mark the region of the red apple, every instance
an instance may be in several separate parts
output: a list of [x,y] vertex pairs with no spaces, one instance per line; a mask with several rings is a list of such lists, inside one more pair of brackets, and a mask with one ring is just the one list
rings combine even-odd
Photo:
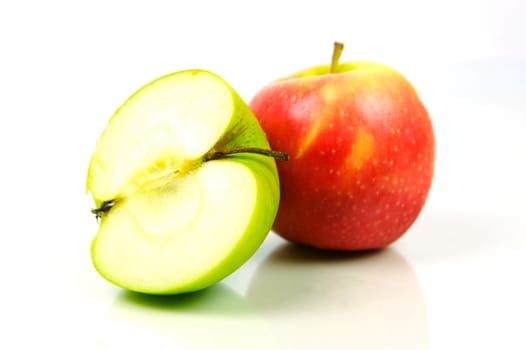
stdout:
[[403,235],[414,222],[424,206],[433,178],[435,153],[434,132],[428,113],[416,91],[407,79],[394,69],[384,65],[370,62],[337,63],[343,46],[336,42],[332,65],[312,67],[271,83],[256,94],[249,105],[266,132],[272,148],[288,153],[290,157],[289,162],[279,162],[278,167],[281,185],[281,201],[273,230],[290,241],[325,249],[344,250],[361,250],[385,247]]

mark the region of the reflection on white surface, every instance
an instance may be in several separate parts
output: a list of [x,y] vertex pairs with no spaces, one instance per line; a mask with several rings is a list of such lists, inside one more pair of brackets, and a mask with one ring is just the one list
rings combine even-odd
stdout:
[[397,348],[410,350],[428,348],[428,326],[426,306],[415,273],[405,260],[393,249],[358,254],[321,252],[284,243],[277,239],[270,239],[271,243],[262,249],[273,249],[253,271],[244,295],[229,287],[227,281],[203,291],[186,295],[157,297],[125,292],[119,294],[102,322],[100,348],[105,350],[126,348],[187,349],[302,349],[341,348],[374,349]]
[[341,348],[358,349],[428,349],[428,324],[425,302],[415,274],[409,264],[393,249],[357,254],[322,252],[286,244],[273,252],[257,270],[247,292],[247,301],[259,312],[266,316],[284,349],[300,348],[305,349]]

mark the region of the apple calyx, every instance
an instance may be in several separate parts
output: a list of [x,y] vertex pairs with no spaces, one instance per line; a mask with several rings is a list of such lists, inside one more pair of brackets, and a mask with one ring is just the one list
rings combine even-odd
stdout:
[[91,209],[91,213],[94,214],[97,220],[97,221],[115,205],[115,200],[110,200],[102,203],[101,206],[95,209]]
[[[250,153],[262,155],[285,161],[289,161],[289,156],[287,153],[273,150],[255,147],[236,147],[231,149],[223,150],[212,150],[206,153],[202,158],[202,162],[205,162],[213,160],[222,159],[229,157],[230,155],[242,153]],[[115,206],[117,199],[104,201],[98,208],[91,209],[91,213],[95,215],[97,222]],[[176,173],[180,173],[178,170]]]
[[340,42],[335,41],[334,44],[333,52],[332,57],[330,69],[330,73],[336,73],[341,55],[344,48],[344,44]]

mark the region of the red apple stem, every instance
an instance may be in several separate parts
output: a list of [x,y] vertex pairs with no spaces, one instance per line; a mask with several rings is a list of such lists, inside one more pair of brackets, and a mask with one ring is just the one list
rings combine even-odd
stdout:
[[344,44],[336,41],[334,44],[333,52],[330,69],[330,73],[336,73],[338,68],[339,62],[344,46]]
[[287,153],[260,148],[254,147],[239,147],[225,150],[208,152],[203,158],[203,161],[215,160],[225,158],[233,154],[244,153],[249,153],[258,154],[271,157],[282,160],[287,161],[290,159]]

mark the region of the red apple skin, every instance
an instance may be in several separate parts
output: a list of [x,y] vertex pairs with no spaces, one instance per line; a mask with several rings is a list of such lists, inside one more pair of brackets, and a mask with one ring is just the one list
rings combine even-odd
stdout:
[[289,153],[289,162],[278,162],[281,192],[281,201],[273,230],[287,240],[323,249],[340,250],[365,250],[385,247],[399,238],[409,229],[423,208],[432,183],[435,157],[435,142],[432,124],[427,111],[414,88],[400,73],[384,65],[366,62],[339,64],[336,73],[329,73],[329,66],[313,67],[272,83],[257,93],[250,103],[250,107],[260,122],[273,149]]

